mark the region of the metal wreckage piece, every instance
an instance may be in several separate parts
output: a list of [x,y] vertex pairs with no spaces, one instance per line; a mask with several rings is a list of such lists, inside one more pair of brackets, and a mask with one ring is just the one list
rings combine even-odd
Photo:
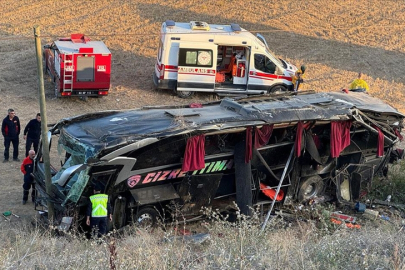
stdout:
[[187,219],[196,219],[202,216],[201,208],[209,208],[232,212],[235,202],[243,214],[249,215],[253,205],[290,204],[294,202],[305,202],[324,195],[343,202],[355,201],[367,191],[374,176],[386,173],[388,163],[404,156],[402,151],[394,147],[401,138],[404,115],[380,100],[364,93],[347,93],[333,92],[327,93],[301,92],[230,99],[194,106],[156,106],[130,110],[108,111],[86,114],[61,120],[49,130],[51,135],[58,137],[57,146],[62,168],[52,167],[52,193],[45,193],[44,166],[40,151],[35,160],[34,174],[39,194],[39,205],[46,209],[48,199],[54,202],[57,221],[67,216],[74,218],[69,221],[84,224],[85,210],[94,184],[101,184],[110,198],[114,210],[113,227],[119,228],[132,223],[151,225],[159,219],[168,220],[181,216]]

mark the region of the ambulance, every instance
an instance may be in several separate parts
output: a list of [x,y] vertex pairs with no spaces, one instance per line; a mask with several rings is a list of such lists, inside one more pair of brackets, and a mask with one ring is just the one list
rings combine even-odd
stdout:
[[186,98],[191,96],[196,92],[208,92],[220,95],[240,95],[261,94],[293,90],[292,77],[297,69],[295,66],[282,59],[276,57],[270,50],[264,37],[260,34],[254,35],[237,24],[224,25],[210,24],[198,21],[184,22],[176,22],[168,20],[162,24],[158,50],[153,78],[154,83],[157,89],[165,89],[174,90],[179,97]]

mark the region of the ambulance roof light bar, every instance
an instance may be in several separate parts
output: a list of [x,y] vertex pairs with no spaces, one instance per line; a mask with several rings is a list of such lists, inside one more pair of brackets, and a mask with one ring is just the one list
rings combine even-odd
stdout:
[[190,21],[191,29],[192,30],[206,30],[206,31],[210,30],[210,25],[209,27],[208,23],[199,21]]

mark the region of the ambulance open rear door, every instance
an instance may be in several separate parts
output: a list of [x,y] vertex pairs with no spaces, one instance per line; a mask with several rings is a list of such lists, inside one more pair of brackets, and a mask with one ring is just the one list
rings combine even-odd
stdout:
[[217,45],[213,44],[180,43],[179,50],[178,68],[177,91],[192,91],[213,92],[215,87],[216,66],[217,52]]

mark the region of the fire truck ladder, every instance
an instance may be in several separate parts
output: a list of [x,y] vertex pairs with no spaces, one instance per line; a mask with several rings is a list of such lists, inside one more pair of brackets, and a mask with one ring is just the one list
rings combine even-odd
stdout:
[[63,80],[62,91],[67,92],[72,92],[73,86],[73,75],[74,71],[73,58],[73,54],[64,54],[64,65]]

